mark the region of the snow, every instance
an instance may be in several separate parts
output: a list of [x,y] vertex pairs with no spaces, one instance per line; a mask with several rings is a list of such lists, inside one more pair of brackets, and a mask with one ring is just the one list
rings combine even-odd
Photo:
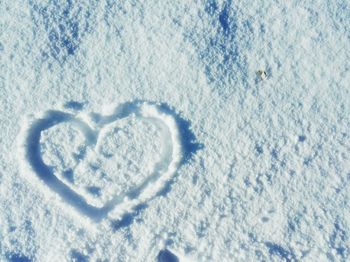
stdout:
[[350,89],[350,4],[346,0],[241,1],[200,0],[192,1],[77,1],[5,0],[0,3],[0,131],[0,261],[310,261],[346,261],[350,259],[350,187]]

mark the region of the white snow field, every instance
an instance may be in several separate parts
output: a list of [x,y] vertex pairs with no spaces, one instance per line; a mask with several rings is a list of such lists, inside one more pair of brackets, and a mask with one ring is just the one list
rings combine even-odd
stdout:
[[346,0],[235,1],[207,0],[179,1],[99,0],[1,0],[0,8],[0,261],[159,261],[350,261],[350,2]]

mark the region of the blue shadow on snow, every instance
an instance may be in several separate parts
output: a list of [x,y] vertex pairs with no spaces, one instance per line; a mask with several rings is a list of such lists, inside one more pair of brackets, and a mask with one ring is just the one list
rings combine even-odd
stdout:
[[180,261],[177,256],[173,254],[173,253],[166,249],[160,251],[157,257],[157,262],[178,262]]
[[8,253],[7,255],[6,253],[6,257],[7,261],[12,262],[29,262],[33,261],[29,258],[21,254],[12,253]]

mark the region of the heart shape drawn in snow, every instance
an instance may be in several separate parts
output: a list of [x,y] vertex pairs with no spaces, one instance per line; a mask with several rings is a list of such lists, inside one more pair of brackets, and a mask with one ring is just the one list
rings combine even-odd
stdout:
[[[113,109],[110,114],[104,115],[95,113],[85,114],[81,113],[75,114],[69,112],[54,110],[50,110],[35,118],[28,123],[23,130],[21,145],[25,163],[47,187],[59,195],[62,199],[64,204],[68,204],[81,214],[90,218],[94,221],[99,221],[110,214],[121,215],[135,208],[161,192],[172,178],[179,166],[189,152],[183,141],[190,137],[182,138],[180,134],[185,134],[186,130],[179,131],[179,124],[178,117],[169,110],[165,109],[162,105],[140,101],[138,102],[128,102],[120,105]],[[49,135],[48,131],[65,124],[71,126],[79,133],[80,141],[80,153],[75,154],[74,163],[68,164],[69,168],[63,173],[72,180],[76,177],[76,173],[80,173],[81,183],[91,183],[85,181],[90,177],[101,178],[104,172],[96,173],[103,163],[109,163],[109,166],[115,164],[114,154],[124,159],[119,153],[127,154],[137,149],[137,138],[147,139],[141,143],[149,144],[158,153],[156,159],[148,168],[148,172],[138,180],[134,179],[132,185],[122,186],[120,192],[113,192],[113,180],[107,180],[105,184],[108,192],[100,202],[94,202],[85,191],[72,183],[63,176],[59,176],[57,170],[51,165],[50,157],[45,157],[42,140]],[[117,151],[123,143],[111,149],[113,153],[108,152],[110,145],[120,138],[119,131],[127,128],[136,129],[134,123],[141,123],[142,130],[132,138],[127,137],[120,142],[131,141],[136,141],[132,146],[128,147],[122,152]],[[69,134],[63,130],[63,136],[58,138],[57,145],[52,142],[52,151],[46,150],[50,154],[59,150],[59,146],[69,146],[74,139],[69,139]],[[146,153],[153,152],[149,150],[145,152],[140,152],[139,156],[146,156],[146,158],[140,157],[133,159],[144,163],[150,160]],[[133,175],[126,174],[126,180],[137,177],[137,170],[144,168],[140,165]],[[86,160],[88,153],[97,161],[96,166],[91,159]],[[90,187],[91,191],[96,193],[101,188],[95,187]],[[118,177],[118,173],[113,174],[107,174],[111,177]],[[61,161],[55,163],[61,163],[63,157],[54,156]],[[128,125],[122,122],[127,120],[132,123]],[[110,130],[116,130],[115,134]],[[88,168],[90,173],[86,175]],[[153,140],[159,141],[156,144]],[[148,133],[148,137],[143,134]],[[128,163],[132,162],[129,158]]]

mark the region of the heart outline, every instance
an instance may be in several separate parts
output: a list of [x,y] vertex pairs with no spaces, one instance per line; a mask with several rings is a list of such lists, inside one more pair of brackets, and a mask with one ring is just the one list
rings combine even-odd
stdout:
[[[95,222],[99,222],[118,207],[123,211],[132,209],[141,204],[162,190],[166,182],[170,180],[181,163],[183,159],[181,138],[176,119],[174,116],[164,111],[161,105],[145,102],[127,102],[120,105],[113,110],[112,114],[104,116],[96,113],[92,113],[87,116],[77,117],[73,114],[57,110],[48,110],[40,117],[33,120],[24,130],[23,141],[22,146],[24,158],[32,171],[53,191],[57,194],[67,203],[80,213],[88,217]],[[172,145],[171,160],[164,172],[156,172],[163,170],[160,168],[156,168],[154,173],[150,176],[135,190],[129,191],[123,195],[114,198],[101,207],[97,207],[87,203],[86,199],[71,188],[56,176],[51,168],[45,164],[42,158],[40,150],[40,138],[43,131],[61,123],[70,121],[78,126],[91,143],[97,144],[97,136],[93,131],[108,124],[122,119],[132,114],[144,118],[152,118],[160,122],[157,123],[167,128],[171,138]]]

